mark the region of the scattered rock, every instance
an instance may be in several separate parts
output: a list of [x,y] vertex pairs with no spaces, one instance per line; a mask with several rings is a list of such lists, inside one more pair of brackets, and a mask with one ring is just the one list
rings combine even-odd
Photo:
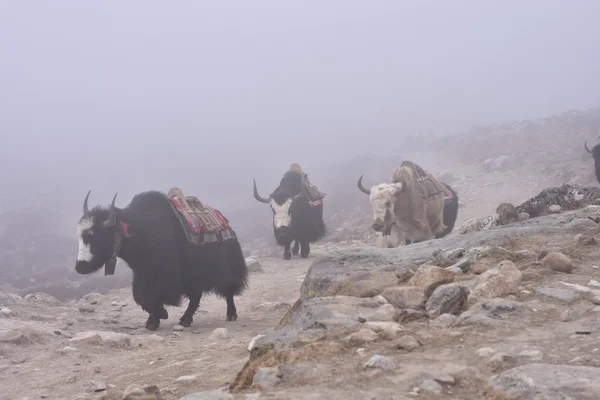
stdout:
[[210,334],[209,339],[213,340],[218,339],[227,339],[231,338],[226,328],[217,328]]
[[420,343],[413,336],[409,335],[406,335],[396,340],[392,343],[392,347],[397,349],[401,349],[405,350],[410,351],[414,350],[420,347]]
[[374,355],[368,360],[364,366],[366,368],[376,368],[388,371],[394,370],[396,368],[396,364],[393,358],[391,357],[378,355]]
[[178,324],[175,324],[172,329],[173,329],[173,331],[179,332],[184,330],[185,329],[182,325]]
[[403,330],[401,325],[395,322],[367,322],[363,325],[367,328],[377,333],[382,333],[386,338],[392,339],[396,337],[398,333],[402,332]]
[[428,379],[424,381],[423,381],[419,387],[422,390],[440,395],[441,394],[443,389],[441,385],[439,383],[432,379]]
[[548,210],[551,214],[555,214],[560,212],[562,209],[563,208],[559,205],[555,204],[549,206]]
[[129,335],[110,331],[85,331],[77,333],[74,337],[69,340],[69,342],[75,343],[95,345],[110,344],[108,345],[119,347],[130,347],[131,344]]
[[506,353],[502,352],[498,352],[491,356],[488,362],[488,364],[493,371],[495,371],[512,367],[516,361],[514,357]]
[[498,352],[496,350],[490,347],[484,347],[477,350],[476,353],[479,357],[482,357],[487,358]]
[[571,273],[573,268],[572,261],[568,257],[561,253],[553,252],[548,254],[542,259],[541,263],[544,268],[548,268],[556,272]]
[[142,388],[135,384],[130,384],[125,390],[122,395],[121,399],[124,400],[135,400],[137,396],[146,394],[146,391],[142,389]]
[[392,287],[385,289],[381,295],[394,307],[402,309],[405,308],[411,308],[415,309],[421,307],[421,306],[425,300],[425,296],[422,290],[411,286],[406,286],[404,287]]
[[369,342],[375,341],[375,340],[379,339],[379,335],[370,329],[360,329],[359,331],[354,333],[349,336],[347,340],[350,345],[355,346],[359,346]]
[[93,313],[96,311],[95,307],[94,307],[90,305],[86,305],[78,307],[79,312],[84,313]]
[[470,292],[468,300],[472,302],[482,299],[499,297],[517,293],[520,284],[522,279],[522,274],[517,268],[513,262],[508,260],[503,260],[495,267],[478,276]]
[[570,304],[574,302],[580,298],[579,294],[573,290],[556,288],[551,286],[545,286],[536,288],[536,294],[539,296],[543,296],[548,297]]
[[487,398],[494,398],[511,400],[526,399],[596,399],[600,390],[600,368],[593,367],[546,364],[527,364],[510,369],[490,378],[486,390]]
[[90,392],[100,392],[105,391],[107,390],[107,386],[105,382],[101,381],[91,381],[88,386]]
[[435,289],[425,304],[425,309],[431,318],[435,318],[443,314],[457,314],[461,312],[468,298],[468,290],[463,286],[452,284],[446,284],[440,286]]
[[180,376],[173,381],[177,383],[188,382],[192,382],[197,380],[199,378],[195,375],[187,375],[183,376]]
[[430,326],[441,328],[450,326],[456,321],[457,317],[457,316],[450,314],[442,314],[430,322]]
[[252,385],[257,388],[263,390],[271,388],[275,386],[280,383],[282,375],[278,367],[263,367],[259,368],[253,378]]
[[372,315],[365,319],[368,321],[394,321],[396,316],[396,310],[394,306],[390,304],[384,304]]
[[249,257],[245,259],[248,270],[251,273],[260,273],[264,272],[260,263],[258,260],[252,257]]

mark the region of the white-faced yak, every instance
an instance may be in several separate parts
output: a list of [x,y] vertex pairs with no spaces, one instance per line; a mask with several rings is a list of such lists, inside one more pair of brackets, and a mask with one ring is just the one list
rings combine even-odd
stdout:
[[457,194],[449,185],[441,184],[417,165],[409,161],[405,161],[393,173],[390,183],[384,183],[376,185],[369,189],[364,188],[362,184],[363,175],[359,179],[357,185],[360,191],[370,196],[373,212],[373,229],[385,236],[391,235],[398,238],[394,243],[392,247],[403,244],[415,243],[425,240],[444,237],[452,231],[457,217],[459,202]]
[[[247,286],[247,268],[240,244],[234,232],[220,212],[200,204],[205,222],[207,216],[217,223],[200,223],[181,211],[182,204],[188,205],[186,201],[157,191],[148,191],[134,196],[129,205],[122,209],[115,207],[116,194],[109,208],[98,207],[88,210],[88,199],[90,192],[86,195],[83,206],[83,215],[78,224],[79,251],[75,268],[78,273],[87,274],[97,271],[105,266],[105,275],[113,275],[117,256],[125,261],[133,272],[132,292],[135,302],[149,314],[146,324],[148,330],[157,330],[161,319],[167,319],[169,315],[164,305],[179,306],[183,295],[189,299],[189,305],[178,323],[186,328],[190,326],[203,294],[213,292],[225,298],[227,306],[226,321],[234,321],[238,318],[233,296],[240,294]],[[193,197],[186,197],[188,201],[193,200],[200,201]]]
[[[306,175],[296,169],[292,169],[284,175],[278,188],[266,199],[260,196],[257,189],[256,181],[254,179],[254,197],[259,202],[269,204],[273,212],[273,220],[274,234],[277,244],[284,247],[283,259],[290,260],[292,255],[290,248],[291,242],[295,241],[293,249],[294,256],[299,254],[306,259],[310,253],[310,243],[316,242],[325,235],[325,225],[323,219],[323,194],[307,181]],[[311,193],[315,194],[311,200]]]

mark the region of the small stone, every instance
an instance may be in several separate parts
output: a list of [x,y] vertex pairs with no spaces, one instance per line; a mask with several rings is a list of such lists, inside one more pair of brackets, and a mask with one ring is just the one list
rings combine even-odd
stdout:
[[409,335],[406,335],[396,340],[392,343],[392,347],[397,349],[401,349],[405,350],[410,351],[414,350],[420,347],[420,343],[413,336]]
[[14,316],[14,313],[7,307],[3,307],[1,308],[0,309],[0,316],[7,318]]
[[101,392],[107,390],[107,386],[105,382],[99,381],[91,381],[88,386],[89,386],[89,391],[94,392]]
[[174,382],[192,382],[197,380],[197,376],[193,375],[184,375],[186,376],[181,376],[175,379]]
[[378,355],[374,355],[368,360],[364,366],[366,368],[378,368],[384,370],[390,371],[396,369],[396,364],[393,358],[391,357]]
[[390,304],[384,304],[372,315],[367,318],[367,321],[394,321],[396,314],[396,310],[394,306]]
[[499,297],[517,293],[520,284],[522,279],[522,274],[517,268],[513,262],[509,260],[503,260],[495,267],[478,276],[471,290],[468,298],[469,302],[474,302],[483,299],[487,299]]
[[572,303],[579,299],[578,293],[572,290],[568,289],[562,289],[551,287],[539,287],[535,289],[538,296],[550,297],[568,304]]
[[379,339],[379,335],[370,329],[360,329],[359,331],[352,334],[348,336],[347,340],[350,345],[354,346],[358,346],[368,342],[371,342]]
[[562,312],[560,316],[560,320],[563,322],[568,322],[572,320],[573,318],[573,314],[571,310],[566,310]]
[[173,329],[173,331],[179,332],[184,330],[184,327],[183,326],[179,324],[175,324],[172,329]]
[[71,353],[79,351],[78,349],[73,347],[66,346],[61,349],[56,350],[56,352],[60,354],[64,354]]
[[492,348],[488,347],[485,347],[478,349],[476,352],[477,355],[481,357],[489,357],[497,352],[496,351],[496,350]]
[[596,305],[600,305],[600,296],[594,296],[592,299],[592,303]]
[[456,315],[446,313],[441,315],[434,319],[430,321],[430,325],[434,327],[438,327],[440,328],[447,327],[451,325],[456,321],[457,317]]
[[507,353],[500,352],[495,354],[488,360],[488,364],[493,371],[495,371],[512,367],[515,361],[515,358]]
[[364,327],[372,330],[377,333],[383,333],[384,336],[389,339],[393,339],[396,338],[397,334],[403,330],[401,325],[395,322],[365,322]]
[[568,257],[561,253],[554,252],[548,254],[542,259],[541,263],[544,268],[548,268],[556,272],[571,273],[573,268],[572,261]]
[[425,297],[422,291],[414,287],[390,287],[385,289],[381,295],[393,306],[400,309],[409,308],[417,309],[422,305],[425,300]]
[[142,388],[135,384],[130,384],[125,390],[122,395],[121,399],[124,400],[134,400],[137,396],[146,394],[146,393]]
[[530,359],[534,361],[538,361],[542,360],[543,356],[542,352],[539,350],[524,350],[519,353],[520,358],[521,357],[522,357]]
[[231,338],[226,328],[216,328],[209,336],[209,338],[213,340],[216,339],[227,339]]
[[426,302],[425,309],[431,318],[435,318],[442,314],[448,313],[451,314],[458,314],[463,308],[467,301],[468,291],[465,287],[454,284],[448,284],[437,287]]
[[429,392],[437,394],[441,394],[443,389],[441,385],[434,380],[432,379],[426,379],[419,387],[420,389]]
[[245,259],[248,271],[251,273],[260,273],[264,272],[260,263],[258,260],[252,257],[249,257]]
[[455,274],[456,275],[463,275],[464,273],[464,271],[460,268],[456,266],[449,266],[451,267],[446,267],[446,271],[447,270]]
[[425,297],[429,297],[437,287],[444,284],[451,283],[454,279],[455,274],[447,269],[429,265],[422,265],[417,270],[413,277],[409,280],[409,285],[417,288],[422,291]]
[[555,204],[550,206],[549,206],[548,210],[551,214],[555,214],[560,212],[562,208],[561,207],[560,205]]
[[83,305],[85,306],[81,306],[78,308],[79,312],[84,313],[93,313],[96,311],[95,307],[87,305]]

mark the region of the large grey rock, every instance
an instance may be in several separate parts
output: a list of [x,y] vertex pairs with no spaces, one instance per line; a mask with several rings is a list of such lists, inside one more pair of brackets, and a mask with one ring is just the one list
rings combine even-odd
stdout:
[[406,268],[410,268],[410,263],[433,260],[433,255],[444,249],[468,249],[484,246],[498,246],[508,238],[521,235],[526,236],[544,232],[548,234],[571,232],[580,233],[596,229],[597,224],[587,218],[592,211],[577,210],[530,219],[512,224],[491,228],[487,230],[467,233],[460,235],[450,235],[440,239],[431,240],[391,249],[363,248],[335,250],[317,258],[308,271],[301,289],[302,298],[326,296],[338,294],[367,297],[378,295],[387,287],[397,286],[396,273]]
[[547,364],[527,364],[507,370],[490,378],[486,390],[488,398],[512,400],[529,399],[560,400],[573,400],[598,399],[600,392],[600,368],[591,367]]
[[425,304],[425,308],[431,318],[435,318],[442,314],[459,314],[466,303],[469,291],[464,286],[453,284],[446,284],[436,288]]

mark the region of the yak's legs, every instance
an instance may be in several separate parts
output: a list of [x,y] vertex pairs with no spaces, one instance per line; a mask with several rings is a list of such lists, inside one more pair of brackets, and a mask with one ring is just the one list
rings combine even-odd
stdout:
[[294,245],[292,251],[292,255],[298,256],[300,249],[300,242],[297,240],[295,240]]
[[302,243],[301,248],[301,256],[302,258],[306,258],[309,256],[310,252],[310,246],[308,241],[306,241]]
[[283,258],[286,260],[290,260],[291,258],[290,244],[286,244],[284,247],[284,253]]
[[227,307],[226,318],[227,321],[236,321],[237,319],[237,312],[235,304],[233,295],[227,295],[226,298]]
[[163,304],[157,302],[152,306],[150,310],[146,310],[150,313],[146,322],[146,329],[152,331],[156,331],[160,324],[160,319],[167,319],[162,317],[168,317],[168,314]]
[[188,307],[180,319],[179,324],[185,327],[189,327],[193,321],[193,316],[198,309],[199,305],[202,296],[202,292],[201,294],[188,295],[189,301]]

